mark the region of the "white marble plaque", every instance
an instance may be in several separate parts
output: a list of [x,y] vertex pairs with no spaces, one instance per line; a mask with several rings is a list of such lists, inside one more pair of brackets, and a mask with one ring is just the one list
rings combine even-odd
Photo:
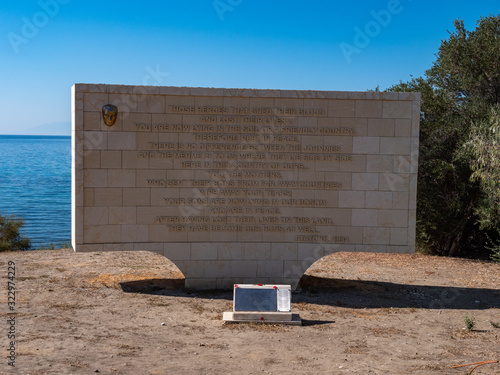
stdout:
[[277,289],[277,308],[279,312],[291,312],[291,290],[289,289]]

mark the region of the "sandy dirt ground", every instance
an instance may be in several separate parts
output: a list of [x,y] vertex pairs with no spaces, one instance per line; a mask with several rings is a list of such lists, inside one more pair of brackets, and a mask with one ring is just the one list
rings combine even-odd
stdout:
[[[157,254],[144,252],[76,253],[66,250],[0,253],[2,333],[0,337],[0,374],[9,374],[188,374],[467,374],[473,366],[454,369],[450,366],[500,359],[500,321],[500,264],[417,255],[349,253],[332,254],[315,263],[301,280],[301,290],[292,295],[293,312],[301,314],[303,326],[279,326],[256,324],[224,324],[221,313],[232,310],[232,293],[227,291],[189,291],[184,288],[183,276],[169,260]],[[16,316],[8,315],[8,263],[15,264]],[[500,374],[500,364],[489,364],[477,368],[472,374]],[[15,367],[9,366],[10,340],[7,335],[15,333]],[[473,331],[465,330],[465,314],[476,319]]]

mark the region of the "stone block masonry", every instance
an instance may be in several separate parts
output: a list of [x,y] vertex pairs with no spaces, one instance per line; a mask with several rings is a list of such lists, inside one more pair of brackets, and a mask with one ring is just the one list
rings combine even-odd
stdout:
[[[72,239],[74,251],[151,251],[164,255],[175,263],[186,277],[186,286],[192,288],[231,288],[233,284],[291,284],[294,289],[302,275],[313,262],[333,252],[350,251],[413,253],[415,248],[416,194],[420,105],[420,95],[415,93],[346,92],[204,88],[77,84],[72,87]],[[116,120],[111,126],[103,116],[103,108],[118,108]]]

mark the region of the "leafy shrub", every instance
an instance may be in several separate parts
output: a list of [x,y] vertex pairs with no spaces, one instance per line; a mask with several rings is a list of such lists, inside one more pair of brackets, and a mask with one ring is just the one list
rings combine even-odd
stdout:
[[24,224],[23,220],[14,216],[4,216],[0,214],[0,251],[28,250],[30,247],[30,239],[23,237],[20,233],[20,229]]
[[468,331],[472,331],[474,329],[475,325],[475,320],[474,316],[469,317],[467,313],[464,318],[464,322]]
[[490,257],[493,261],[498,262],[500,263],[500,241],[494,242],[491,238],[487,237],[489,241],[490,246],[485,246],[487,249],[491,251],[491,255]]

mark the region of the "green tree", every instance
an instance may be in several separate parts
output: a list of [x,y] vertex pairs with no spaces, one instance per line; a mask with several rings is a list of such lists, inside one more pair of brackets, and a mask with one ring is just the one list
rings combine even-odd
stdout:
[[[455,31],[451,33],[449,39],[442,42],[435,62],[423,77],[393,86],[387,91],[420,91],[422,95],[417,212],[417,238],[419,245],[429,249],[432,253],[446,255],[469,255],[477,249],[484,249],[488,238],[486,230],[498,230],[498,222],[491,221],[488,227],[484,226],[487,212],[492,219],[492,191],[484,181],[485,171],[493,168],[482,163],[480,169],[477,163],[479,152],[485,152],[485,148],[479,149],[478,140],[490,137],[486,132],[475,133],[485,122],[490,123],[491,108],[500,102],[500,15],[480,18],[474,31],[466,30],[462,21],[454,21]],[[470,146],[474,139],[476,147]]]
[[24,221],[22,219],[16,218],[13,216],[4,216],[0,214],[0,251],[27,250],[30,248],[30,240],[20,235],[20,228],[24,225]]
[[[480,122],[472,129],[469,143],[466,145],[473,156],[471,164],[473,172],[471,178],[475,181],[479,182],[484,193],[482,196],[476,211],[481,229],[492,230],[496,231],[497,237],[500,237],[500,106],[496,105],[491,108],[488,118]],[[500,262],[500,240],[492,240],[488,235],[487,238],[490,244],[486,247],[492,251],[492,259]]]
[[489,117],[482,121],[472,128],[469,141],[467,146],[472,154],[471,166],[473,171],[471,179],[479,182],[483,192],[481,199],[476,211],[481,229],[496,229],[500,228],[500,106],[493,106],[490,110]]

